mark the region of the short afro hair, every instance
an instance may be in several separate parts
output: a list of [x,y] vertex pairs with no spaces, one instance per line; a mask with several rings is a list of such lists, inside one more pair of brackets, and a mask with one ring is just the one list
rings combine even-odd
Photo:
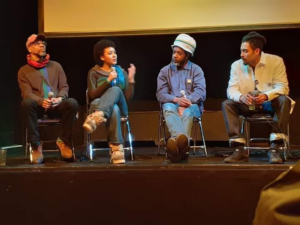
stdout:
[[94,46],[93,52],[94,58],[95,63],[100,66],[103,66],[103,62],[100,58],[100,56],[104,54],[104,50],[109,47],[117,48],[115,47],[115,43],[113,41],[105,39],[101,39],[103,40],[98,41]]
[[260,54],[262,50],[263,52],[263,48],[267,41],[265,37],[258,33],[254,31],[251,32],[243,37],[242,39],[242,43],[247,42],[248,42],[253,50],[255,50],[256,48],[260,48]]

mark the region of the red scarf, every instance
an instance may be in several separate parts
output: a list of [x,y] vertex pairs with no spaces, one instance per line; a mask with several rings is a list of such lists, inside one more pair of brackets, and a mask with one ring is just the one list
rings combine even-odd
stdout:
[[36,61],[32,61],[31,58],[30,54],[27,55],[27,60],[28,64],[34,67],[39,69],[44,67],[48,64],[50,57],[50,56],[48,53],[42,62]]

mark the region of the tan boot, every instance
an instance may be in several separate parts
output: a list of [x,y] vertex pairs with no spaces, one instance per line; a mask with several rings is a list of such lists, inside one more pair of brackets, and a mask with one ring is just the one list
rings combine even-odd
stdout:
[[90,133],[94,132],[101,123],[106,122],[106,118],[104,117],[104,113],[101,111],[96,111],[89,115],[88,116],[83,125],[83,128]]
[[125,163],[125,158],[123,146],[124,145],[120,144],[116,145],[110,144],[111,152],[110,150],[111,156],[111,162],[114,164],[120,164]]
[[32,163],[35,164],[39,164],[43,162],[42,144],[40,144],[35,150],[33,147],[32,152]]
[[59,137],[56,142],[56,143],[59,148],[61,152],[61,156],[66,159],[71,159],[73,157],[73,153],[72,149],[65,144]]

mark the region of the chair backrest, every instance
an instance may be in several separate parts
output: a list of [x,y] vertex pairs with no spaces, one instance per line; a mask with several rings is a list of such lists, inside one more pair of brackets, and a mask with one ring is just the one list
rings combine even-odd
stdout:
[[86,111],[88,116],[90,108],[91,100],[89,96],[88,89],[86,89]]
[[90,101],[88,91],[88,89],[86,89],[86,103],[87,107],[89,107]]

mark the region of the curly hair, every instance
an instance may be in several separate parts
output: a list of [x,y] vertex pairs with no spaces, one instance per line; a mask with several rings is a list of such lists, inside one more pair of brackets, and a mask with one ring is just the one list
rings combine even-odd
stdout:
[[103,65],[104,62],[99,58],[104,54],[104,50],[109,47],[111,47],[116,48],[115,43],[112,41],[105,39],[98,41],[94,46],[93,52],[94,58],[95,63],[100,66],[104,66]]
[[242,39],[242,43],[247,42],[248,42],[253,50],[255,50],[257,48],[261,49],[260,50],[260,54],[263,49],[263,48],[267,41],[265,37],[258,33],[254,31],[251,32],[243,37]]

